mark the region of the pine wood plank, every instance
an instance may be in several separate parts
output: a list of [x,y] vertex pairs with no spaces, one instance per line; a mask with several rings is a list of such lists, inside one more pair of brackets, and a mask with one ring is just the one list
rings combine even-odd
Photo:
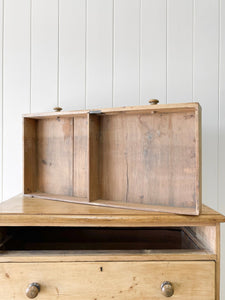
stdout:
[[37,127],[37,137],[38,169],[37,173],[38,179],[38,186],[37,191],[45,193],[50,193],[55,194],[73,196],[73,176],[72,172],[73,166],[73,119],[71,118],[63,119],[65,118],[54,118],[56,119],[39,120]]
[[1,226],[84,226],[90,226],[123,227],[128,226],[133,227],[170,226],[190,226],[213,225],[220,222],[225,222],[225,217],[211,209],[203,206],[202,214],[198,216],[189,216],[155,212],[137,211],[133,210],[98,207],[88,205],[84,205],[34,198],[19,195],[11,199],[0,204],[0,222]]
[[[11,300],[15,294],[18,300],[24,299],[25,291],[28,285],[33,282],[37,282],[41,285],[40,298],[47,299],[77,300],[83,299],[87,300],[98,299],[108,299],[114,297],[123,300],[127,299],[136,300],[141,299],[145,300],[150,299],[154,294],[154,299],[163,299],[160,286],[165,281],[171,281],[174,286],[174,295],[179,299],[184,298],[187,300],[215,300],[215,263],[211,261],[207,262],[193,262],[188,262],[104,262],[88,262],[84,264],[82,262],[66,263],[13,263],[9,264],[1,263],[0,268],[1,274],[5,275],[0,278],[0,283],[5,288],[0,290],[0,297],[5,300]],[[18,282],[18,275],[20,279]]]
[[[103,113],[110,113],[125,112],[129,113],[143,111],[153,111],[170,112],[189,111],[187,110],[199,109],[199,103],[191,102],[189,103],[183,103],[167,104],[149,105],[127,106],[111,108],[102,108],[101,111]],[[74,114],[86,114],[91,111],[96,111],[94,110],[73,110],[75,111],[70,111],[52,112],[46,112],[38,113],[24,114],[23,116],[26,118],[35,118],[39,119],[49,117],[49,118],[53,117],[53,118],[60,115],[61,117],[65,116],[70,117],[70,116],[74,116]]]
[[102,250],[81,250],[68,250],[64,251],[60,250],[56,250],[20,251],[0,251],[0,263],[27,262],[62,262],[87,262],[94,261],[92,262],[101,261],[145,261],[216,261],[216,255],[206,251],[198,249],[194,250],[136,250],[125,251],[119,250],[110,251]]
[[79,115],[75,118],[73,118],[74,127],[73,132],[73,154],[72,152],[73,160],[73,197],[79,197],[88,198],[88,115]]

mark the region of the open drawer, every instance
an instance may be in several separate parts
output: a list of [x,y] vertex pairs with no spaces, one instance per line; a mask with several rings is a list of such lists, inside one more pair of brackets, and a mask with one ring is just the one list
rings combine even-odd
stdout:
[[[189,259],[194,260],[198,260],[215,259],[215,254],[213,242],[213,233],[215,229],[213,226],[209,227],[163,227],[141,228],[106,228],[84,227],[2,227],[1,232],[2,240],[0,246],[0,262],[9,261],[9,257],[13,262],[13,256],[17,262],[23,260],[23,256],[28,256],[35,261],[35,255],[42,256],[45,261],[53,260],[57,253],[63,254],[63,260],[98,260],[131,260],[136,258],[139,260],[146,260],[162,259],[167,260],[176,259],[185,260]],[[205,233],[210,234],[211,231],[211,237],[210,244],[205,237]]]

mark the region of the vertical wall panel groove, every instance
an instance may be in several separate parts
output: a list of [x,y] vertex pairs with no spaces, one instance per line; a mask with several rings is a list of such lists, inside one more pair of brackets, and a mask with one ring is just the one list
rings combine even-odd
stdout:
[[0,0],[0,202],[2,202],[3,198],[3,167],[2,169],[3,163],[3,116],[3,49],[4,21],[4,0]]
[[150,98],[155,98],[160,100],[160,103],[166,103],[166,0],[142,0],[142,18],[141,22],[142,26],[142,37],[141,66],[141,104],[147,104]]
[[168,102],[168,0],[166,0],[166,96],[165,94],[166,100],[166,105]]
[[218,1],[204,0],[199,0],[195,2],[195,55],[195,63],[194,67],[195,83],[194,95],[195,100],[199,101],[203,108],[202,113],[202,128],[203,132],[202,136],[203,144],[202,148],[203,160],[203,202],[214,208],[217,208],[217,186],[218,174],[217,170],[218,138],[218,41],[219,37],[218,32],[219,28],[218,27]]
[[139,31],[140,21],[140,0],[115,0],[115,56],[114,54],[115,60],[114,83],[115,87],[114,94],[114,106],[135,105],[139,105],[139,37],[140,29]]
[[168,18],[167,22],[168,30],[167,29],[168,48],[167,49],[168,53],[167,57],[168,61],[168,68],[167,72],[168,76],[167,91],[167,99],[168,103],[183,102],[192,102],[192,79],[193,73],[192,69],[193,65],[192,52],[193,54],[192,42],[193,40],[192,35],[193,31],[192,28],[193,24],[192,20],[193,16],[193,0],[168,0]]
[[[225,0],[220,0],[220,37],[219,35],[220,41],[220,47],[219,52],[220,56],[219,63],[219,137],[218,166],[218,193],[219,203],[218,208],[224,215],[225,213],[225,154]],[[225,224],[222,224],[221,237],[221,296],[221,300],[225,298],[225,285],[223,284],[225,281]]]
[[30,99],[29,104],[29,113],[31,113],[32,94],[32,8],[33,0],[30,0],[30,56],[29,54],[30,58],[30,72],[29,76],[30,74],[29,90],[29,95]]
[[32,93],[32,99],[31,108],[32,112],[52,111],[53,107],[57,105],[57,73],[58,51],[58,1],[52,0],[33,0],[32,10],[32,87],[31,85]]
[[59,85],[60,77],[59,65],[60,63],[60,11],[59,13],[60,5],[60,0],[57,0],[58,7],[57,8],[57,106],[60,106],[60,95],[59,97],[60,89],[60,83]]
[[88,0],[85,0],[85,76],[84,74],[85,78],[85,110],[87,107],[87,12]]
[[193,0],[192,7],[192,102],[196,102],[198,100],[194,99],[195,82],[195,17],[195,10],[196,0]]
[[91,108],[112,107],[112,20],[113,4],[112,0],[88,0],[88,7],[87,11],[88,15],[87,38],[87,78],[86,76],[87,84],[87,108]]
[[3,97],[3,112],[4,116],[3,121],[3,176],[3,198],[6,199],[16,194],[21,192],[22,184],[22,120],[21,115],[24,113],[29,112],[30,92],[29,88],[30,78],[30,0],[24,0],[19,1],[15,0],[7,0],[4,4],[4,70],[3,74],[4,78]]
[[138,77],[139,75],[138,89],[139,93],[138,102],[139,106],[141,103],[141,82],[142,78],[141,73],[142,68],[141,64],[142,56],[142,7],[143,5],[142,0],[139,0],[140,5],[139,10],[139,64]]
[[112,15],[112,107],[114,107],[114,79],[115,63],[115,0],[113,0]]
[[59,101],[64,110],[85,109],[85,1],[81,0],[60,0],[59,13]]

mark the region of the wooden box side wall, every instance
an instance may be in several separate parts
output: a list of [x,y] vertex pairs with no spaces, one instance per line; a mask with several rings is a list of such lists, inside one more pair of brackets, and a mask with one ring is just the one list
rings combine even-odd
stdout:
[[199,156],[199,152],[198,123],[198,119],[195,123],[194,118],[198,117],[198,113],[193,110],[166,113],[156,112],[152,114],[149,112],[109,114],[95,115],[90,115],[90,136],[91,144],[89,157],[91,157],[90,170],[93,166],[93,171],[90,171],[90,181],[96,183],[91,186],[98,191],[90,200],[103,199],[106,203],[112,201],[128,204],[129,208],[132,204],[140,204],[157,206],[178,207],[183,208],[198,209],[199,193],[200,188],[199,181]]
[[75,118],[71,117],[63,118],[58,117],[35,120],[35,119],[24,118],[24,194],[34,193],[50,195],[57,195],[73,197],[87,198],[87,184],[88,180],[87,163],[87,115],[79,115]]
[[37,177],[38,179],[37,168],[37,120],[28,118],[24,118],[23,120],[24,124],[24,145],[23,143],[24,151],[24,158],[23,156],[24,164],[24,179],[23,177],[24,185],[24,194],[36,193],[37,189]]

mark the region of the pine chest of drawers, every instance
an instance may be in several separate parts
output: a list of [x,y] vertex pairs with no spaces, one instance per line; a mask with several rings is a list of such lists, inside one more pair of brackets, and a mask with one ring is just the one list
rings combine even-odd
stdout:
[[111,299],[126,300],[157,300],[169,298],[173,299],[196,300],[219,300],[220,248],[220,223],[225,221],[225,217],[204,205],[200,216],[188,216],[154,212],[133,211],[129,210],[82,205],[49,200],[18,196],[0,204],[1,247],[0,258],[0,300],[19,300],[33,298],[44,300],[56,299],[63,300],[107,300]]

